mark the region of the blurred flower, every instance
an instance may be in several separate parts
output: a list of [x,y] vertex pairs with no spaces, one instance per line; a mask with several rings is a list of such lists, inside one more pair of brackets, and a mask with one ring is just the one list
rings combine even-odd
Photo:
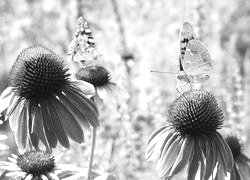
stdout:
[[83,127],[89,128],[90,126],[97,127],[99,124],[97,107],[95,105],[86,95],[94,95],[94,89],[92,85],[83,81],[71,80],[68,71],[61,58],[49,49],[39,46],[34,46],[26,49],[21,52],[13,66],[10,75],[10,86],[5,89],[0,98],[0,113],[7,110],[5,118],[9,119],[9,123],[12,130],[15,131],[15,138],[19,147],[26,148],[31,143],[37,150],[40,140],[48,149],[56,147],[58,141],[65,147],[69,148],[69,142],[68,137],[79,143],[84,142]]
[[1,169],[2,169],[7,171],[5,175],[5,176],[10,177],[26,180],[59,180],[65,179],[75,174],[77,172],[75,172],[71,169],[64,169],[60,164],[56,164],[62,154],[58,155],[60,156],[55,157],[49,153],[44,151],[29,151],[22,154],[18,155],[16,155],[12,154],[12,156],[7,158],[10,160],[1,162]]
[[95,91],[94,100],[97,104],[102,104],[102,103],[104,99],[115,100],[119,101],[120,100],[126,100],[128,97],[126,90],[119,86],[115,83],[111,81],[111,75],[109,71],[104,67],[97,65],[91,65],[80,69],[78,73],[76,75],[77,79],[83,80],[90,83],[91,84],[95,87]]
[[[242,144],[237,136],[233,135],[229,135],[231,136],[227,136],[225,139],[230,148],[233,155],[234,161],[234,165],[232,170],[230,174],[230,180],[248,180],[250,177],[250,168],[249,164],[250,160],[247,156],[243,154],[243,148]],[[223,180],[224,178],[220,168],[219,168],[217,173],[217,177],[215,177],[219,180]]]
[[214,96],[209,92],[201,90],[191,90],[184,93],[178,98],[174,102],[171,106],[169,112],[169,124],[155,131],[151,136],[147,144],[146,157],[147,160],[156,160],[157,162],[156,169],[160,177],[170,178],[178,173],[188,165],[188,180],[194,180],[199,169],[200,174],[199,175],[201,180],[205,179],[206,180],[211,176],[213,171],[217,164],[222,166],[225,174],[233,168],[233,157],[229,147],[223,138],[217,131],[221,126],[223,122],[223,113],[222,109],[218,104]]

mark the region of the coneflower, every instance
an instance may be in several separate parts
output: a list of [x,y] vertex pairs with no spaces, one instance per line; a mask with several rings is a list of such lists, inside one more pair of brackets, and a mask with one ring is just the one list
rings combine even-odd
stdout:
[[115,101],[123,101],[127,99],[128,98],[128,94],[127,93],[122,87],[111,81],[111,75],[109,71],[104,67],[99,65],[91,65],[81,68],[79,71],[76,75],[77,79],[86,81],[87,82],[93,85],[95,88],[96,94],[95,92],[94,101],[98,104],[102,104],[103,100],[105,99]]
[[[225,139],[227,143],[230,148],[233,155],[234,161],[234,165],[232,170],[230,174],[230,180],[248,180],[250,177],[250,160],[243,152],[243,145],[240,139],[240,138],[235,135],[230,135],[225,138]],[[219,167],[217,174],[216,180],[220,180],[224,178],[220,168]]]
[[50,50],[41,46],[34,46],[23,50],[17,58],[10,73],[10,85],[5,89],[0,98],[0,112],[6,112],[5,118],[9,120],[10,127],[15,133],[15,138],[17,143],[20,148],[26,148],[30,143],[37,149],[40,141],[49,149],[56,147],[58,141],[65,147],[69,148],[69,141],[68,137],[81,144],[84,140],[83,127],[88,128],[91,126],[96,127],[99,125],[98,112],[96,105],[86,96],[95,94],[94,87],[90,84],[83,81],[79,81],[71,79],[67,68],[60,57]]
[[73,175],[78,172],[74,172],[73,167],[71,168],[73,169],[65,169],[62,165],[58,164],[58,161],[61,155],[59,155],[55,157],[51,154],[47,152],[43,151],[29,151],[22,154],[16,155],[12,154],[8,159],[10,160],[1,162],[0,168],[6,171],[6,172],[5,176],[10,177],[15,177],[15,179],[26,180],[62,180],[67,178]]
[[188,173],[187,178],[189,180],[194,180],[199,170],[199,176],[201,180],[208,180],[217,164],[223,167],[223,171],[225,174],[233,168],[233,157],[229,147],[223,138],[217,131],[221,126],[223,122],[223,113],[222,109],[218,104],[214,96],[209,92],[202,90],[191,90],[184,93],[174,101],[169,110],[168,117],[168,124],[155,131],[150,137],[147,145],[146,156],[147,160],[157,160],[156,170],[160,177],[170,178],[181,171],[187,166]]

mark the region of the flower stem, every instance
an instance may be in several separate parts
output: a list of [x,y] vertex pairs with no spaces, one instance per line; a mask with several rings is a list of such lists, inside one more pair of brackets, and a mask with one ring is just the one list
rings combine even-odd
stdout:
[[91,176],[93,162],[94,154],[95,146],[96,136],[96,132],[97,128],[95,127],[93,127],[91,131],[91,150],[89,160],[88,172],[87,176],[87,180],[90,180]]

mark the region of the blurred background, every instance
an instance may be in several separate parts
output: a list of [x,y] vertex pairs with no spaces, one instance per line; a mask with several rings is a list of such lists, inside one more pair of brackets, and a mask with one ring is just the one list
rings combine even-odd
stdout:
[[[114,175],[118,180],[131,180],[158,179],[154,169],[154,163],[148,162],[144,160],[147,139],[154,130],[166,123],[168,108],[178,95],[176,91],[176,85],[177,79],[175,74],[150,73],[151,70],[178,72],[179,43],[178,38],[180,28],[184,20],[188,20],[194,27],[196,33],[209,50],[213,61],[214,68],[207,86],[218,98],[223,107],[225,114],[225,122],[221,132],[230,133],[230,128],[235,132],[239,133],[245,143],[245,153],[249,155],[250,135],[250,70],[250,0],[231,0],[230,3],[226,0],[215,1],[195,0],[190,1],[186,0],[125,0],[70,0],[0,0],[0,92],[8,85],[8,73],[19,52],[26,47],[36,44],[40,44],[51,49],[66,59],[68,48],[75,32],[77,19],[82,16],[89,22],[98,50],[102,54],[114,81],[124,86],[130,94],[130,99],[126,102],[120,102],[113,104],[107,101],[100,111],[101,126],[98,130],[98,135],[93,168],[100,172],[108,172]],[[65,152],[61,162],[72,164],[81,167],[87,167],[90,139],[88,138],[90,133],[86,131],[85,143],[81,145],[72,142],[72,146],[69,150],[59,147],[53,153]],[[12,134],[9,129],[7,121],[0,125],[0,155],[1,160],[6,159],[8,154],[18,152]],[[174,179],[185,179],[185,171]]]

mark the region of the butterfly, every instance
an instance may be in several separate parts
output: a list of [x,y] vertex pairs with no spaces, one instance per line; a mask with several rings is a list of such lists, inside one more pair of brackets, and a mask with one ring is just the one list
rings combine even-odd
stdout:
[[210,75],[210,71],[212,68],[212,60],[207,48],[206,48],[204,44],[199,40],[194,32],[192,25],[189,22],[185,21],[182,26],[179,37],[180,44],[179,67],[179,72],[177,76],[177,80],[178,79],[176,88],[178,92],[182,94],[184,92],[188,90],[198,88],[202,88],[205,82],[209,79]]
[[85,62],[96,60],[98,57],[98,53],[96,52],[96,48],[94,39],[92,35],[92,32],[86,20],[82,17],[80,17],[77,22],[77,26],[75,34],[73,39],[70,44],[69,48],[68,55],[69,56],[71,61],[80,62],[84,63]]

